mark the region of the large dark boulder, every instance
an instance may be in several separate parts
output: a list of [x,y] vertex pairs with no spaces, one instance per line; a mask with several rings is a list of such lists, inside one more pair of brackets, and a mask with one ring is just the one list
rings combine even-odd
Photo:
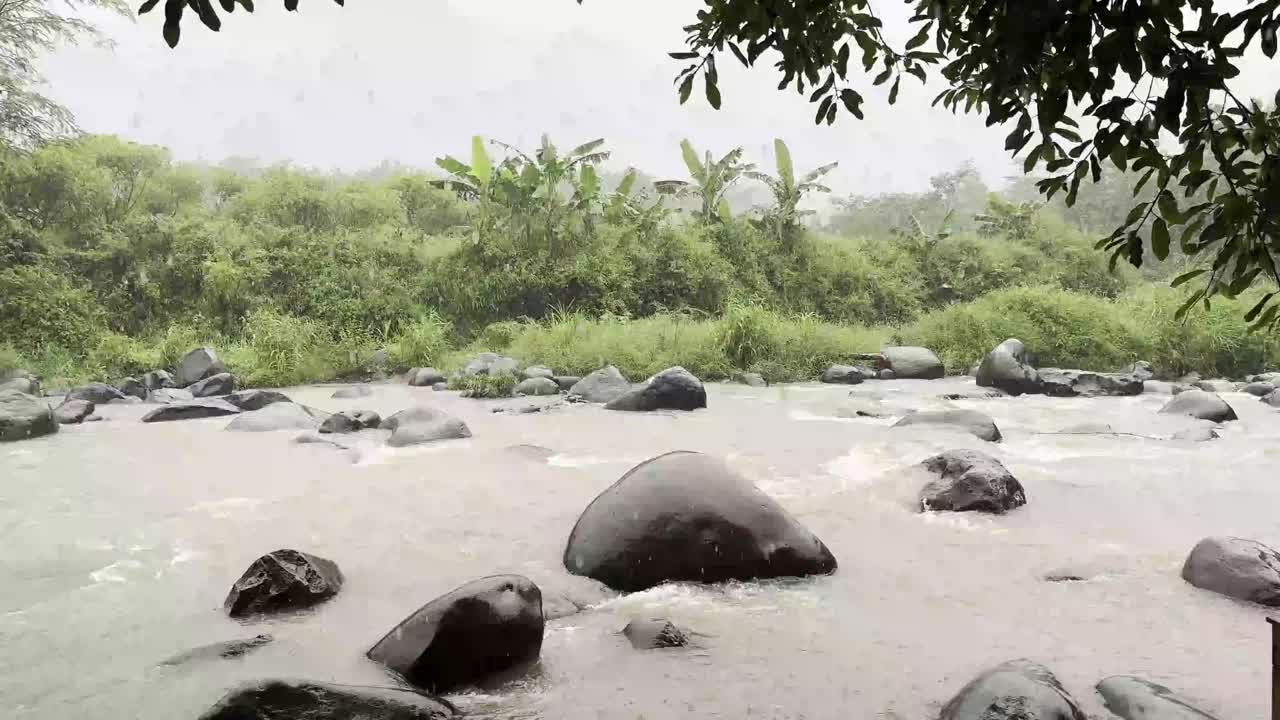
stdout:
[[235,391],[235,377],[229,373],[219,373],[194,383],[186,388],[194,397],[200,398],[227,395]]
[[249,653],[272,642],[274,638],[266,633],[249,638],[219,642],[198,647],[173,656],[160,663],[160,665],[177,665],[195,661],[226,659],[240,657]]
[[319,426],[319,433],[326,434],[355,432],[366,429],[377,429],[381,423],[381,418],[379,414],[369,411],[356,411],[352,412],[343,412],[335,413],[327,417]]
[[634,648],[642,650],[679,647],[683,647],[689,644],[689,634],[665,618],[634,618],[623,628],[622,633],[629,641]]
[[620,591],[640,591],[668,581],[710,582],[830,574],[837,569],[837,561],[823,543],[768,496],[716,458],[694,452],[673,452],[642,462],[596,498],[582,513],[571,533],[563,555],[564,566],[573,574],[590,577]]
[[945,369],[942,362],[933,351],[923,347],[902,346],[898,347],[886,347],[881,353],[895,379],[937,379],[945,376]]
[[938,720],[1087,720],[1086,716],[1051,671],[1037,663],[1024,659],[1006,662],[984,673],[964,687],[942,710]]
[[166,370],[154,370],[143,374],[141,380],[145,388],[149,391],[177,387],[173,378]]
[[864,367],[837,364],[831,366],[824,370],[820,377],[820,382],[830,384],[859,384],[867,380],[877,377],[875,370]]
[[451,439],[459,439],[471,437],[471,432],[465,422],[437,409],[423,406],[419,406],[397,412],[382,421],[381,427],[392,431],[392,435],[387,439],[387,444],[394,447],[401,447]]
[[1233,408],[1217,394],[1197,389],[1191,389],[1174,396],[1159,412],[1163,414],[1184,415],[1214,422],[1223,422],[1237,420],[1237,416]]
[[53,411],[47,402],[40,398],[14,390],[0,390],[0,441],[14,441],[32,438],[55,433],[59,428]]
[[223,372],[225,368],[221,360],[212,348],[200,347],[190,351],[179,360],[174,378],[174,382],[182,388],[204,379]]
[[1280,554],[1271,548],[1256,541],[1232,537],[1218,536],[1203,539],[1193,548],[1185,562],[1181,573],[1184,580],[1197,587],[1238,599],[1274,607],[1280,606]]
[[366,384],[359,384],[339,389],[332,394],[330,398],[339,399],[352,399],[368,397],[372,395],[372,388]]
[[1011,395],[1034,394],[1042,392],[1042,382],[1038,372],[1029,364],[1024,344],[1019,340],[1011,338],[1003,342],[985,356],[978,368],[976,375],[976,384],[983,387],[995,387]]
[[123,400],[127,396],[115,387],[104,383],[91,383],[70,390],[64,397],[68,400],[87,400],[97,405],[105,404],[115,400]]
[[335,595],[342,587],[343,577],[337,565],[328,559],[290,549],[281,549],[267,554],[255,560],[233,586],[224,602],[224,608],[231,617],[239,617],[301,609],[315,605]]
[[408,384],[412,386],[431,387],[438,383],[445,382],[447,379],[444,374],[432,367],[418,368],[410,370],[408,377]]
[[1113,676],[1103,680],[1096,687],[1108,710],[1123,720],[1216,720],[1213,716],[1197,708],[1168,688],[1134,676]]
[[544,621],[540,588],[531,581],[519,575],[500,575],[472,581],[428,603],[406,618],[368,651],[367,656],[403,676],[409,683],[432,692],[445,692],[510,675],[527,668],[538,660],[543,639]]
[[571,387],[568,393],[571,398],[590,403],[607,403],[623,395],[632,389],[632,385],[620,372],[616,367],[610,365],[589,374]]
[[649,411],[663,409],[684,410],[688,411],[707,407],[706,392],[701,380],[682,367],[673,367],[662,371],[651,378],[644,384],[630,390],[605,404],[605,409],[625,411]]
[[260,410],[270,405],[278,403],[293,403],[289,397],[277,391],[253,389],[233,392],[227,395],[222,399],[244,411],[253,411]]
[[933,425],[952,426],[968,432],[981,439],[991,442],[999,442],[1002,438],[1002,434],[991,417],[981,412],[965,409],[953,409],[940,411],[917,411],[909,413],[900,419],[893,427],[903,427],[917,425]]
[[1064,397],[1132,396],[1141,394],[1144,390],[1144,383],[1138,376],[1114,373],[1099,373],[1070,369],[1043,369],[1038,371],[1040,376],[1044,393],[1051,396]]
[[148,390],[143,382],[133,377],[126,377],[114,384],[115,386],[124,396],[135,397],[141,400],[145,400],[147,396]]
[[54,409],[54,417],[59,424],[80,424],[95,412],[96,408],[95,404],[87,400],[65,400],[62,404]]
[[443,720],[460,716],[456,708],[442,699],[405,689],[339,685],[287,680],[267,680],[240,687],[224,696],[216,705],[200,716],[199,720]]
[[217,417],[238,414],[242,410],[220,399],[204,399],[185,402],[178,402],[162,405],[144,414],[140,421],[147,423],[184,420]]
[[327,413],[305,406],[290,402],[269,404],[261,409],[240,414],[231,420],[224,429],[229,431],[250,432],[267,432],[281,430],[317,430],[328,416]]
[[467,362],[461,371],[463,375],[470,376],[508,374],[515,375],[520,365],[515,359],[490,352],[484,352]]
[[926,511],[973,511],[1000,514],[1026,504],[1024,488],[998,459],[984,453],[972,450],[951,450],[924,460],[922,465],[937,477],[929,481],[920,492],[921,510]]
[[193,395],[185,389],[175,388],[164,388],[150,391],[146,399],[148,402],[164,404],[176,403],[193,401],[195,399]]
[[536,376],[521,381],[514,388],[513,393],[518,396],[547,396],[560,394],[560,386],[552,379],[548,377]]

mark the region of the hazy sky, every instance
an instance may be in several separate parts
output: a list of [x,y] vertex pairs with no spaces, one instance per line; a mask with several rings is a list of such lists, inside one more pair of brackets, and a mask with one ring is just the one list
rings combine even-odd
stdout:
[[[530,148],[545,130],[563,147],[604,136],[618,166],[634,165],[661,177],[684,175],[677,144],[682,136],[717,152],[742,144],[751,159],[762,160],[773,137],[785,138],[800,170],[837,159],[841,166],[832,183],[845,191],[874,192],[920,188],[933,175],[971,159],[993,183],[1015,171],[1003,149],[1004,131],[984,127],[980,119],[928,107],[937,90],[905,81],[898,104],[890,108],[867,78],[855,85],[869,99],[866,121],[842,115],[834,127],[815,127],[808,98],[776,90],[777,77],[768,65],[747,72],[727,54],[720,63],[723,109],[711,110],[698,91],[686,106],[679,106],[670,81],[681,66],[665,54],[681,48],[682,30],[702,4],[699,0],[546,0],[350,0],[344,9],[327,0],[304,0],[298,13],[286,13],[278,0],[259,0],[257,13],[225,16],[222,33],[207,32],[189,12],[179,49],[170,50],[161,39],[159,10],[134,22],[113,16],[98,23],[117,43],[113,51],[83,46],[59,51],[45,64],[52,94],[71,108],[87,131],[114,134],[170,147],[179,158],[215,162],[236,155],[324,168],[361,169],[387,159],[426,167],[440,154],[464,154],[474,133]],[[904,4],[885,1],[880,12],[892,36],[909,38]],[[1275,91],[1275,65],[1262,62],[1254,85]]]

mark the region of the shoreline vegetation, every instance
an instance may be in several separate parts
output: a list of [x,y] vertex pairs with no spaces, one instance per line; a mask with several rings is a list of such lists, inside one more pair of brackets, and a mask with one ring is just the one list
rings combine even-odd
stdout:
[[771,382],[814,380],[825,367],[892,344],[922,345],[938,353],[950,374],[963,374],[990,349],[1009,336],[1025,340],[1040,365],[1111,370],[1145,359],[1163,376],[1239,377],[1280,367],[1280,338],[1250,330],[1244,317],[1262,288],[1174,317],[1192,289],[1167,287],[1168,279],[1195,265],[1178,254],[1156,267],[1111,269],[1093,243],[1133,200],[1124,176],[1096,187],[1073,209],[1025,203],[1026,187],[992,193],[970,167],[939,176],[921,193],[842,198],[823,219],[803,218],[801,190],[823,187],[791,178],[790,157],[778,142],[777,172],[762,186],[736,151],[703,163],[689,145],[690,180],[677,182],[595,170],[609,158],[597,140],[563,154],[547,141],[534,155],[496,155],[477,137],[469,164],[442,159],[449,180],[393,166],[345,177],[247,164],[213,168],[172,162],[164,150],[98,135],[6,155],[0,167],[0,371],[26,367],[52,388],[107,381],[169,366],[193,346],[215,346],[242,387],[288,386],[432,365],[449,373],[483,350],[579,376],[610,363],[632,378],[681,365],[708,382],[755,371]]

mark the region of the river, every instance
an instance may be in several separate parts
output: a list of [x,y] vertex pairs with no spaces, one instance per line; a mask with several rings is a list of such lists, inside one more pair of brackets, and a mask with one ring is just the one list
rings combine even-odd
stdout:
[[[539,671],[508,688],[451,697],[475,717],[557,719],[766,718],[926,720],[979,671],[1013,657],[1031,657],[1052,668],[1089,713],[1108,718],[1091,688],[1104,676],[1130,672],[1170,686],[1225,720],[1263,717],[1268,710],[1270,642],[1265,610],[1193,588],[1178,577],[1186,553],[1204,535],[1237,535],[1280,546],[1280,413],[1245,395],[1226,395],[1241,417],[1206,443],[1156,439],[1199,422],[1156,414],[1168,396],[1086,399],[1032,397],[946,401],[940,393],[974,391],[971,379],[867,383],[852,390],[904,408],[969,407],[994,416],[1006,439],[995,445],[937,427],[891,428],[893,420],[836,418],[850,388],[812,385],[765,388],[711,384],[707,411],[640,415],[572,405],[537,414],[494,414],[491,409],[524,401],[475,401],[402,385],[375,385],[373,397],[335,401],[332,385],[289,389],[294,400],[328,410],[372,409],[385,415],[413,404],[436,404],[468,422],[475,437],[424,448],[345,450],[290,442],[294,432],[224,433],[225,418],[142,425],[143,404],[101,407],[105,422],[65,427],[54,436],[0,446],[0,716],[25,720],[194,718],[239,682],[272,676],[380,686],[393,682],[362,654],[407,613],[465,581],[495,573],[523,573],[545,588],[596,603],[586,612],[548,623]],[[836,575],[802,581],[666,586],[618,598],[566,573],[560,562],[565,540],[582,508],[631,466],[675,448],[724,456],[826,542],[841,564]],[[341,594],[310,612],[257,622],[229,620],[220,606],[231,584],[257,555],[287,546],[336,560],[347,579]],[[955,446],[983,449],[999,457],[1027,489],[1028,505],[1002,517],[916,513],[915,495],[926,478],[916,463]],[[617,633],[632,615],[662,614],[703,635],[697,648],[637,652]],[[160,661],[196,646],[266,632],[277,641],[241,658],[159,666]],[[1105,422],[1126,435],[1045,435],[1084,422]],[[1048,582],[1046,575],[1080,575],[1082,582]]]

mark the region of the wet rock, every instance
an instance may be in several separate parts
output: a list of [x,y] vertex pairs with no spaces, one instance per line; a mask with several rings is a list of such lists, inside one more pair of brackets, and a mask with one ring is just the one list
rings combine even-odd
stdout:
[[251,638],[220,642],[199,647],[176,655],[160,663],[160,665],[176,665],[194,661],[198,661],[218,659],[229,659],[242,656],[273,641],[273,636],[265,634],[261,634]]
[[641,463],[593,500],[580,516],[568,540],[562,561],[571,573],[593,578],[618,591],[640,591],[668,581],[720,582],[730,580],[830,574],[837,569],[837,561],[823,543],[768,496],[716,458],[693,452],[672,452]]
[[1108,710],[1123,720],[1216,720],[1213,716],[1197,708],[1168,688],[1134,676],[1113,676],[1103,680],[1096,687]]
[[378,428],[381,423],[381,417],[376,413],[369,411],[356,411],[351,413],[345,412],[335,413],[327,417],[319,426],[319,433],[325,434],[334,433],[345,433],[356,432],[361,430]]
[[1140,360],[1122,369],[1116,374],[1133,376],[1143,382],[1154,379],[1155,375],[1151,363]]
[[342,686],[291,680],[267,680],[240,687],[224,696],[215,706],[200,716],[200,720],[441,720],[461,716],[456,708],[444,700],[408,690],[359,686]]
[[1009,395],[997,389],[990,389],[988,390],[945,393],[938,395],[940,399],[956,401],[957,400],[993,399],[1010,397]]
[[1013,660],[993,668],[966,685],[942,710],[938,720],[1086,720],[1086,716],[1051,671],[1039,664],[1028,660]]
[[383,420],[381,427],[393,431],[387,442],[388,446],[401,447],[427,443],[443,440],[468,438],[472,435],[466,423],[437,409],[423,406],[419,406],[398,412]]
[[343,577],[337,565],[328,559],[290,549],[280,549],[267,554],[255,560],[233,586],[224,602],[224,608],[231,617],[241,617],[301,609],[315,605],[335,595],[342,587]]
[[5,390],[11,390],[34,396],[39,396],[41,392],[40,382],[36,379],[32,377],[20,376],[22,377],[13,377],[0,382],[0,391]]
[[228,423],[224,430],[242,432],[268,432],[282,430],[317,430],[328,415],[316,409],[290,402],[268,404],[260,410],[245,412],[237,416]]
[[144,386],[148,391],[151,391],[176,387],[174,378],[165,370],[154,370],[144,374],[141,379]]
[[1280,553],[1256,541],[1232,537],[1218,536],[1203,539],[1194,547],[1184,564],[1182,571],[1183,579],[1197,587],[1238,599],[1274,607],[1280,606]]
[[520,380],[526,380],[536,378],[554,379],[555,375],[551,369],[541,365],[535,365],[524,369],[519,374]]
[[438,392],[449,391],[449,386],[447,382],[439,382],[431,385],[431,390]]
[[664,618],[632,618],[622,631],[635,649],[642,650],[666,648],[683,647],[689,644],[689,637],[687,633],[670,621]]
[[945,376],[945,369],[942,362],[933,351],[923,347],[900,346],[883,348],[881,355],[896,378],[903,379],[937,379]]
[[224,400],[216,399],[205,399],[186,402],[178,402],[162,405],[146,413],[140,420],[145,423],[173,421],[207,418],[238,414],[242,411]]
[[361,384],[339,389],[332,394],[330,398],[341,399],[349,399],[369,397],[373,394],[371,388],[365,384]]
[[413,685],[434,692],[445,692],[517,673],[537,661],[543,640],[544,622],[541,592],[532,581],[517,575],[500,575],[472,581],[428,603],[405,619],[368,651],[367,656],[397,672]]
[[515,359],[488,352],[484,352],[467,362],[461,371],[463,375],[469,376],[507,374],[515,375],[520,365]]
[[1132,396],[1141,394],[1144,389],[1144,382],[1134,375],[1099,373],[1070,369],[1043,369],[1039,371],[1044,393],[1051,396],[1064,397]]
[[431,387],[439,383],[446,382],[447,379],[443,373],[436,369],[431,367],[417,369],[411,370],[409,374],[409,380],[408,384],[412,386]]
[[1020,340],[1010,338],[999,345],[984,357],[976,374],[976,384],[983,387],[995,387],[1011,395],[1034,394],[1043,392],[1043,385],[1038,372],[1028,362],[1025,346]]
[[1078,575],[1070,574],[1060,574],[1054,573],[1044,576],[1044,580],[1047,582],[1057,583],[1078,582],[1082,582],[1086,581],[1086,578]]
[[850,385],[859,384],[868,379],[876,377],[876,373],[868,368],[846,365],[831,365],[820,375],[820,382],[830,384],[846,384]]
[[214,350],[207,347],[200,347],[190,351],[179,360],[174,378],[174,382],[181,387],[185,387],[212,376],[222,373],[225,369],[223,363]]
[[1181,441],[1201,442],[1208,441],[1220,438],[1219,434],[1215,429],[1206,427],[1196,427],[1179,431],[1172,435],[1171,439]]
[[570,388],[569,396],[588,403],[607,403],[631,390],[632,385],[620,372],[616,367],[611,365],[592,372]]
[[148,391],[144,383],[136,378],[131,377],[127,377],[115,383],[115,387],[123,394],[128,397],[134,397],[142,400],[146,399]]
[[1191,389],[1174,396],[1159,412],[1163,414],[1184,415],[1214,422],[1222,422],[1238,420],[1234,410],[1229,404],[1216,394],[1197,389]]
[[235,378],[229,373],[219,373],[192,384],[186,388],[194,397],[199,398],[227,395],[235,391]]
[[546,396],[559,394],[560,388],[558,384],[549,377],[538,376],[523,380],[516,385],[513,391],[515,395],[534,396]]
[[54,417],[59,424],[78,424],[83,422],[94,413],[96,408],[95,404],[87,400],[65,400],[61,405],[54,409]]
[[981,439],[991,442],[999,442],[1003,438],[992,417],[978,411],[963,409],[952,409],[951,410],[920,412],[911,412],[899,420],[893,427],[903,427],[917,425],[937,425],[952,426],[968,432]]
[[0,391],[0,441],[14,441],[33,438],[54,433],[58,430],[58,424],[53,411],[47,402],[40,398],[11,389]]
[[581,378],[576,376],[555,376],[553,379],[557,384],[561,391],[567,392],[576,384],[581,381]]
[[1276,390],[1276,385],[1269,382],[1259,382],[1255,381],[1247,384],[1240,391],[1258,397],[1264,397],[1270,394]]
[[890,369],[884,369],[879,371],[877,375],[878,379],[887,381],[897,379],[897,377],[894,371]]
[[148,393],[147,402],[165,404],[191,401],[195,399],[193,395],[185,389],[173,388],[152,390]]
[[739,383],[754,387],[766,387],[768,384],[760,373],[747,372],[745,373],[739,373],[736,378]]
[[1274,385],[1280,386],[1280,372],[1266,372],[1260,374],[1250,375],[1245,379],[1249,382],[1263,382],[1270,383]]
[[1192,385],[1196,388],[1211,393],[1235,392],[1237,389],[1237,383],[1229,380],[1221,379],[1214,379],[1201,381]]
[[104,383],[91,383],[73,389],[66,394],[66,400],[87,400],[97,405],[109,403],[114,400],[124,400],[126,396],[119,389]]
[[85,418],[84,422],[100,422],[105,420],[105,418],[101,416],[96,414],[92,414]]
[[970,511],[1000,514],[1026,504],[1026,496],[1022,486],[999,460],[987,454],[971,450],[951,450],[924,460],[922,464],[928,471],[938,476],[928,482],[920,492],[921,511]]
[[245,411],[253,411],[260,410],[270,405],[278,403],[292,403],[291,399],[282,393],[271,390],[255,390],[238,391],[229,394],[221,399]]
[[1270,406],[1280,408],[1280,389],[1279,389],[1259,399]]
[[643,385],[632,389],[605,404],[605,409],[624,411],[650,411],[664,409],[693,411],[707,406],[706,391],[701,381],[686,369],[677,366],[662,371],[651,378]]

